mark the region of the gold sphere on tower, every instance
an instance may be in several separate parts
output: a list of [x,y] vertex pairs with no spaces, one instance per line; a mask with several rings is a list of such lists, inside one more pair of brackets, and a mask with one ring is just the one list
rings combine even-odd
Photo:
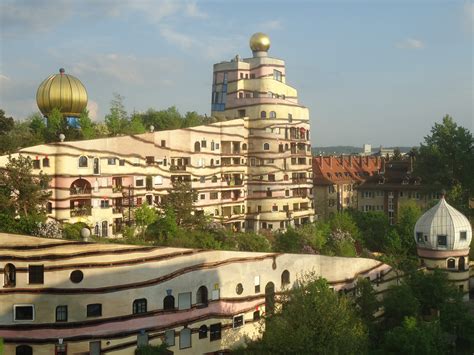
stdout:
[[54,108],[58,108],[65,117],[79,117],[82,112],[87,106],[87,92],[84,86],[79,79],[71,75],[65,74],[65,70],[61,68],[58,74],[53,74],[43,81],[38,88],[36,98],[38,107],[44,116],[48,116]]
[[263,33],[259,32],[254,34],[253,34],[250,39],[250,46],[251,50],[255,52],[262,51],[266,51],[270,48],[270,44],[271,44],[269,36]]

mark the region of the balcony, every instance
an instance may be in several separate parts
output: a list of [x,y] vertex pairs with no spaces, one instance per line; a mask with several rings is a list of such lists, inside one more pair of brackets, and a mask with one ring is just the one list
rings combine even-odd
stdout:
[[91,216],[91,206],[86,206],[82,207],[77,207],[73,209],[70,210],[70,216],[72,217]]
[[70,187],[70,195],[87,195],[91,194],[92,190],[90,187],[85,186],[81,187],[80,186]]
[[170,167],[170,171],[186,171],[186,165],[173,165],[171,166]]
[[121,186],[113,186],[112,188],[112,192],[115,193],[122,192],[123,187]]
[[123,212],[123,206],[116,206],[112,208],[112,213],[115,214],[122,214]]

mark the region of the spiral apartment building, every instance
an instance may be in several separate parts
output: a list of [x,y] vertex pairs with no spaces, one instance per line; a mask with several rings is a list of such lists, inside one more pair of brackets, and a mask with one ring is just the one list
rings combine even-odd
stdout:
[[[173,187],[172,182],[178,180],[189,182],[198,193],[196,204],[197,213],[204,213],[231,229],[252,231],[285,229],[288,225],[298,225],[311,221],[314,214],[311,199],[311,154],[309,140],[308,109],[298,104],[296,90],[285,83],[285,66],[282,60],[268,57],[269,38],[262,34],[256,34],[251,38],[252,58],[219,63],[214,66],[212,115],[220,120],[213,124],[169,131],[149,132],[144,134],[79,141],[64,141],[25,148],[18,153],[33,159],[34,173],[45,173],[52,178],[50,185],[52,193],[47,209],[49,217],[67,223],[84,222],[90,226],[94,234],[106,237],[120,234],[124,224],[133,217],[133,208],[146,201],[150,205],[158,205],[161,199]],[[59,108],[64,117],[76,119],[87,104],[87,92],[81,82],[61,69],[59,73],[49,77],[38,87],[37,100],[38,106],[46,118],[54,108]],[[0,168],[7,164],[9,158],[4,156],[0,158]]]
[[270,40],[268,36],[262,33],[255,33],[250,40],[250,46],[254,57],[242,59],[238,56],[228,62],[222,62],[214,65],[212,100],[212,115],[222,119],[233,119],[245,128],[245,142],[240,142],[237,138],[222,144],[222,164],[233,168],[233,173],[246,177],[246,196],[245,227],[252,230],[285,228],[289,225],[299,225],[313,220],[311,152],[308,109],[298,103],[297,90],[286,83],[285,62],[280,59],[269,57]]

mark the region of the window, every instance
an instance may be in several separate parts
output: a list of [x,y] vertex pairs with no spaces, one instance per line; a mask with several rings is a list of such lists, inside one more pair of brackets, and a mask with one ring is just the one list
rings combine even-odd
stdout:
[[276,112],[275,111],[271,111],[270,114],[270,118],[276,118]]
[[200,179],[200,183],[205,183],[205,176],[201,176]]
[[84,276],[82,271],[80,270],[75,270],[71,272],[70,277],[71,282],[76,283],[80,283],[83,279]]
[[446,247],[447,245],[447,236],[445,235],[439,235],[437,236],[438,242],[438,247]]
[[97,317],[102,316],[102,304],[91,304],[87,305],[87,317]]
[[79,162],[79,167],[87,167],[88,165],[88,158],[85,156],[81,156],[79,159],[78,164]]
[[243,315],[233,316],[233,329],[238,328],[244,325],[244,320]]
[[236,286],[236,293],[239,295],[243,293],[243,285],[240,283],[239,282]]
[[210,327],[210,341],[213,341],[221,339],[221,323],[217,323],[215,324],[211,324]]
[[196,302],[198,307],[207,307],[208,303],[208,290],[206,286],[201,286],[200,288],[199,286],[196,296]]
[[419,243],[423,243],[423,233],[421,232],[416,232],[416,236],[418,244]]
[[56,307],[56,322],[67,322],[68,318],[68,306],[66,305],[60,305]]
[[241,109],[243,110],[238,110],[238,117],[242,118],[246,116],[246,110]]
[[166,147],[166,141],[165,140],[161,140],[161,147]]
[[244,97],[244,96],[243,92],[239,92],[238,95],[238,97],[239,99]]
[[269,143],[264,143],[263,148],[265,150],[269,150],[270,148]]
[[206,325],[202,325],[199,329],[199,339],[203,339],[208,337],[208,327]]
[[210,198],[211,200],[218,199],[218,192],[211,192],[210,194]]
[[275,212],[279,211],[278,210],[278,206],[277,205],[273,205],[272,207],[272,211]]
[[29,277],[29,284],[43,284],[44,282],[44,266],[42,265],[29,265],[28,269]]
[[191,346],[191,329],[187,328],[185,328],[180,331],[179,340],[179,348],[182,349],[190,348]]
[[260,312],[261,311],[257,310],[253,312],[253,321],[257,321],[260,320]]
[[261,111],[260,116],[262,118],[266,118],[266,111]]
[[165,333],[165,341],[168,346],[174,346],[175,344],[175,331],[173,330],[166,330]]
[[52,212],[52,202],[47,202],[46,207],[46,212],[47,214],[51,214]]
[[200,194],[200,199],[203,200],[205,199],[205,194]]
[[124,166],[125,164],[125,159],[121,159],[120,158],[119,163],[120,166]]
[[41,165],[40,167],[40,160],[37,159],[32,161],[33,165],[33,169],[40,169]]
[[189,292],[187,293],[182,293],[178,294],[178,309],[181,310],[186,309],[190,309],[191,307],[191,293]]
[[48,157],[44,157],[42,161],[43,167],[48,167],[50,166],[50,162]]
[[290,283],[290,274],[288,270],[284,270],[282,273],[281,278],[281,286],[284,287],[288,286]]
[[16,269],[14,265],[10,263],[9,263],[4,266],[4,287],[14,287],[16,284]]
[[147,300],[144,298],[140,299],[137,299],[133,301],[133,306],[132,308],[133,314],[139,314],[146,313],[147,311]]
[[146,164],[149,165],[153,165],[154,163],[154,156],[146,156]]
[[278,81],[282,81],[282,75],[281,71],[279,71],[275,69],[273,71],[273,79]]
[[275,174],[268,174],[268,181],[273,182],[275,182]]
[[170,295],[168,295],[164,298],[163,303],[163,309],[166,310],[174,310],[175,308],[175,300],[174,296]]
[[244,143],[242,145],[242,150],[247,150],[247,145],[248,144]]
[[466,241],[467,239],[467,232],[465,231],[461,231],[460,234],[460,240],[462,241]]
[[32,355],[33,353],[32,347],[27,345],[20,345],[16,347],[16,351],[15,354],[18,355]]
[[137,179],[135,183],[136,187],[143,187],[144,185],[144,180],[142,177],[141,179]]
[[196,152],[200,152],[201,148],[201,146],[200,142],[196,141],[198,142],[195,142],[194,147],[194,151]]
[[447,268],[450,269],[454,269],[456,267],[455,264],[455,259],[451,258],[452,259],[448,259],[447,262]]
[[33,321],[34,319],[35,314],[34,309],[34,305],[25,305],[21,304],[23,305],[15,305],[13,306],[14,310],[14,321]]

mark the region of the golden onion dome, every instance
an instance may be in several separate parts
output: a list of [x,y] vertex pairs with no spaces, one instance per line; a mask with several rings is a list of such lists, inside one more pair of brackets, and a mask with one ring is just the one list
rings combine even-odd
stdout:
[[47,116],[54,108],[58,108],[65,117],[78,117],[87,106],[87,92],[84,86],[79,79],[71,75],[65,74],[65,71],[62,67],[57,74],[52,75],[43,81],[38,88],[36,98],[38,107],[43,115]]
[[253,34],[250,39],[250,46],[251,50],[255,52],[260,51],[267,51],[270,47],[270,40],[269,36],[263,33],[259,32],[254,34]]

